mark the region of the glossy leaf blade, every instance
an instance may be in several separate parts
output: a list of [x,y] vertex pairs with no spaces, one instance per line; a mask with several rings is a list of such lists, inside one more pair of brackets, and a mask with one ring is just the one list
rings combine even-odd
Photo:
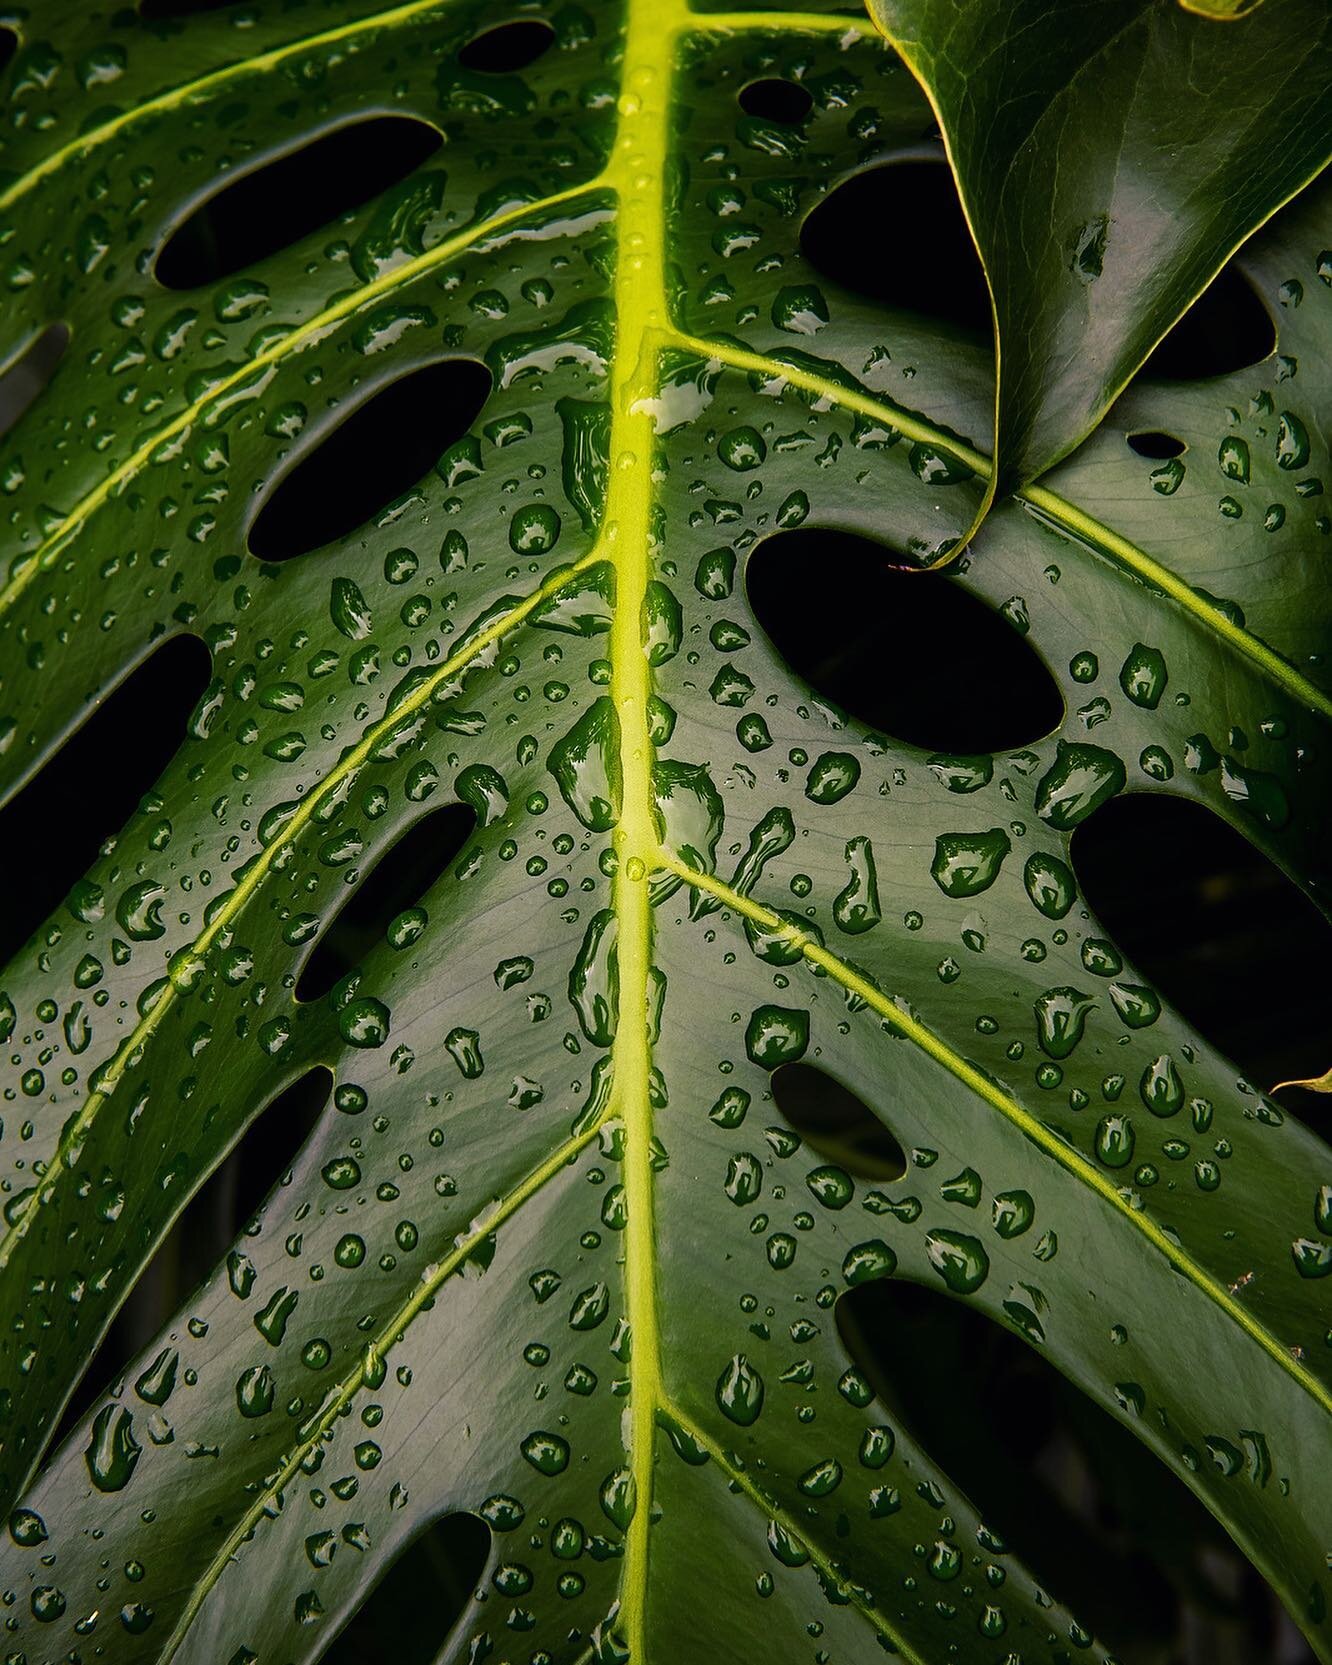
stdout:
[[[6,220],[17,273],[0,355],[65,315],[72,347],[0,457],[12,558],[0,604],[5,788],[16,791],[156,640],[188,631],[207,643],[214,673],[175,759],[0,979],[7,1076],[0,1273],[6,1620],[16,1653],[236,1665],[318,1658],[405,1548],[444,1515],[476,1513],[493,1536],[477,1597],[439,1646],[446,1660],[909,1659],[1060,1661],[1112,1650],[997,1533],[891,1400],[913,1339],[888,1337],[885,1382],[838,1330],[838,1303],[877,1277],[912,1281],[1016,1334],[1206,1503],[1328,1658],[1327,1150],[1148,988],[1079,895],[1077,828],[1122,790],[1174,790],[1226,817],[1314,895],[1326,885],[1328,595],[1318,581],[1328,455],[1318,415],[1332,341],[1328,196],[1309,193],[1244,252],[1281,325],[1278,359],[1205,388],[1133,391],[1074,458],[995,512],[956,574],[897,576],[964,589],[1039,656],[1064,704],[1056,728],[1012,749],[955,756],[868,726],[791,669],[768,640],[749,583],[778,534],[838,528],[895,569],[927,566],[968,528],[986,491],[990,365],[983,349],[821,282],[799,249],[803,216],[847,174],[917,144],[930,112],[909,70],[864,21],[829,13],[711,12],[637,1],[525,11],[551,41],[507,70],[490,5],[286,6],[125,29],[122,73],[64,76],[106,46],[101,16],[71,5],[15,58]],[[255,167],[392,96],[393,109],[439,125],[449,144],[389,192],[226,280],[183,296],[154,280],[150,254],[238,158]],[[346,415],[426,365],[486,368],[490,398],[419,480],[345,537],[268,561],[246,547],[255,516]],[[312,1068],[332,1071],[330,1105],[217,1270],[48,1454],[63,1405],[155,1247],[243,1133]],[[328,995],[298,1000],[303,969],[375,862],[452,801],[477,822]],[[803,1141],[776,1101],[774,1073],[797,1061],[822,1069],[883,1123],[908,1161],[897,1181]],[[794,124],[748,111],[745,89],[766,78],[810,93]],[[1168,473],[1125,443],[1145,427],[1182,435]],[[997,696],[945,635],[936,649],[983,702]],[[867,610],[851,582],[836,596],[849,640]],[[902,621],[884,612],[880,656],[906,651]]]
[[1118,0],[1077,10],[1046,0],[994,7],[983,0],[870,0],[870,11],[913,68],[936,111],[993,297],[999,370],[995,419],[1000,490],[1032,481],[1082,442],[1168,330],[1247,237],[1323,169],[1332,151],[1332,24],[1318,0],[1263,6],[1222,23],[1168,0]]

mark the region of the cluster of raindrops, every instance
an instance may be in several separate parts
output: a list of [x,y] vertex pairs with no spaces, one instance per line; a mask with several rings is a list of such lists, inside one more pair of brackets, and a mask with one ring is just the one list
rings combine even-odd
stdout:
[[[15,1662],[60,1648],[131,1661],[199,1619],[231,1665],[318,1652],[396,1558],[446,1511],[477,1515],[490,1545],[460,1631],[471,1654],[548,1663],[574,1642],[601,1665],[626,1665],[624,1565],[646,1529],[654,1565],[725,1568],[738,1632],[777,1627],[793,1658],[861,1658],[869,1637],[1057,1662],[1092,1645],[892,1410],[880,1374],[912,1367],[900,1338],[870,1357],[852,1334],[857,1299],[884,1278],[976,1304],[1130,1423],[1224,1515],[1241,1487],[1299,1497],[1305,1459],[1238,1379],[1198,1383],[1235,1342],[1213,1286],[1306,1358],[1326,1341],[1288,1309],[1332,1264],[1332,1192],[1306,1171],[1310,1142],[1125,960],[1081,894],[1076,829],[1129,789],[1181,791],[1232,817],[1292,869],[1313,861],[1320,762],[1308,709],[1241,655],[1218,690],[1210,607],[1243,632],[1248,608],[1214,597],[1185,631],[1155,592],[1052,518],[1007,504],[952,575],[899,574],[981,600],[1063,714],[1002,746],[905,741],[819,686],[840,644],[812,639],[800,675],[779,654],[754,579],[783,535],[854,534],[879,566],[918,568],[961,536],[984,489],[970,444],[989,412],[986,352],[825,278],[799,227],[848,169],[890,164],[929,121],[905,66],[862,33],[703,29],[681,48],[681,178],[661,239],[677,338],[643,360],[651,548],[623,552],[606,526],[617,357],[615,202],[605,168],[623,93],[615,6],[534,7],[503,41],[484,5],[294,45],[312,10],[259,4],[207,24],[220,55],[274,53],[284,100],[239,68],[188,99],[159,90],[183,23],[91,19],[57,40],[24,34],[9,77],[13,171],[0,180],[8,355],[56,321],[71,325],[67,356],[0,458],[14,558],[0,602],[2,767],[20,784],[86,707],[183,633],[210,656],[178,753],[3,975],[2,1270],[24,1301],[0,1344],[9,1543],[0,1580]],[[89,1353],[205,1174],[311,1078],[328,1086],[315,1126],[212,1277],[143,1355],[120,1368],[44,1470],[37,1465]],[[383,111],[385,89],[427,153],[296,238],[195,283],[171,281],[238,216],[222,191]],[[1316,429],[1291,388],[1229,421],[1217,455],[1230,501],[1272,478],[1266,518],[1319,497]],[[821,1070],[855,1090],[865,1138],[891,1128],[904,1158],[890,1179],[785,1110],[782,1071]],[[627,744],[610,638],[630,562],[642,561],[649,757]],[[617,895],[642,881],[653,904],[650,964],[629,987]],[[653,1584],[651,1619],[664,1635],[702,1636],[691,1576]],[[623,873],[616,830],[641,785],[662,848]],[[845,633],[866,623],[855,572],[832,550],[801,582],[836,589]],[[616,1078],[617,1045],[636,1024],[652,1049],[641,1103]],[[1249,1171],[1302,1175],[1254,1222],[1241,1199]],[[1141,494],[1163,516],[1190,508],[1183,466]],[[876,617],[883,683],[902,675],[903,625]],[[157,92],[172,143],[111,112]],[[634,1396],[652,1392],[657,1448],[632,1450]],[[983,706],[999,677],[981,653],[954,669]],[[22,171],[82,134],[39,193]]]

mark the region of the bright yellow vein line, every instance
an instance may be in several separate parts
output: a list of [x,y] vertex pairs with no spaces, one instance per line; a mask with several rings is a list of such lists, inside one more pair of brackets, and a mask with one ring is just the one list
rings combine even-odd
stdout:
[[[272,73],[289,60],[330,47],[345,45],[355,48],[363,37],[383,33],[436,12],[444,16],[454,9],[451,0],[410,0],[404,4],[272,47],[266,51],[237,60],[153,96],[64,143],[22,173],[0,192],[0,212],[10,207],[73,160],[84,157],[137,123],[199,101],[245,77]],[[701,14],[692,19],[691,28],[720,32],[779,30],[831,33],[850,38],[875,38],[879,33],[867,17],[832,17],[819,14],[758,12]]]
[[[1309,708],[1332,718],[1332,698],[1256,637],[1238,625],[1145,551],[1062,496],[1039,484],[1023,487],[1016,495],[1083,543],[1089,544],[1155,586],[1260,669],[1264,675]],[[926,420],[883,399],[765,355],[746,351],[725,343],[674,331],[673,342],[686,350],[728,366],[787,383],[838,406],[889,423],[905,436],[958,460],[986,481],[993,471],[989,456],[936,428]]]
[[590,196],[605,185],[600,176],[534,203],[524,204],[470,227],[371,282],[347,294],[265,349],[229,376],[222,379],[142,443],[67,513],[38,549],[17,563],[0,595],[0,615],[10,608],[38,572],[47,568],[87,521],[116,491],[149,464],[162,447],[194,426],[218,400],[261,380],[264,375],[350,317],[466,251],[521,226],[529,230],[544,229],[543,216],[564,205]]
[[203,97],[239,78],[273,72],[289,59],[324,48],[354,42],[361,36],[394,27],[429,13],[449,10],[448,0],[410,0],[406,3],[321,32],[299,38],[226,65],[137,104],[63,145],[15,179],[0,195],[0,211],[7,208],[71,160],[89,153],[139,121],[176,109]]
[[650,684],[643,621],[649,584],[655,430],[649,406],[657,387],[657,341],[669,318],[664,283],[666,252],[665,168],[675,37],[688,15],[680,0],[631,0],[612,173],[617,194],[616,347],[612,366],[608,485],[603,537],[616,569],[616,606],[611,635],[611,696],[617,720],[621,806],[613,841],[617,862],[612,891],[618,958],[619,1010],[613,1052],[614,1104],[625,1128],[624,1175],[627,1209],[624,1249],[625,1302],[631,1337],[628,1457],[634,1502],[621,1571],[619,1629],[632,1661],[647,1661],[648,1566],[658,1409],[661,1393],[657,1306],[648,1017],[652,938],[647,874],[656,847],[648,708]]
[[[200,416],[212,401],[239,387],[366,303],[396,290],[430,268],[525,219],[595,191],[609,180],[603,175],[468,229],[323,311],[212,389],[206,396],[149,439],[71,510],[38,549],[16,563],[9,582],[0,591],[0,615],[11,606],[34,576],[49,564],[88,518],[168,442]],[[1070,533],[1153,584],[1304,705],[1332,718],[1332,698],[1148,553],[1052,490],[1034,483],[1015,494]],[[677,344],[731,366],[782,379],[844,407],[891,422],[904,434],[961,461],[984,480],[992,475],[990,457],[887,401],[762,355],[669,329]],[[681,30],[813,29],[878,38],[869,21],[798,13],[693,13],[674,0],[660,13],[663,35]],[[268,66],[274,57],[404,21],[440,7],[440,0],[417,1],[242,62],[192,85],[196,90],[212,79]],[[150,109],[146,104],[109,124],[112,130]],[[81,149],[100,139],[99,128],[65,149]],[[179,89],[167,99],[183,100],[189,89]]]
[[[369,727],[360,740],[303,799],[281,833],[252,860],[243,876],[191,947],[193,957],[202,956],[232,923],[266,879],[283,847],[299,836],[320,807],[347,777],[367,763],[382,740],[427,706],[438,690],[465,670],[544,601],[559,592],[574,575],[604,557],[597,547],[573,566],[563,568],[547,582],[490,622],[396,707]],[[59,1179],[74,1167],[76,1154],[94,1120],[183,992],[175,980],[168,980],[159,998],[105,1067],[96,1072],[100,1085],[66,1124],[45,1176],[26,1198],[0,1243],[0,1272],[7,1267],[15,1249],[54,1192]]]
[[[267,1484],[240,1518],[191,1589],[190,1596],[158,1658],[158,1665],[167,1665],[179,1651],[206,1598],[244,1542],[269,1515],[282,1490],[296,1478],[303,1464],[334,1426],[366,1379],[367,1365],[365,1358],[331,1389],[307,1431],[281,1462],[276,1478]],[[563,1143],[491,1208],[482,1221],[458,1242],[437,1266],[427,1269],[412,1292],[368,1345],[371,1355],[383,1359],[447,1281],[479,1247],[568,1164],[594,1138],[607,1118],[603,1115]]]
[[1324,1409],[1332,1412],[1332,1393],[1290,1351],[1144,1212],[1130,1207],[1116,1188],[1086,1157],[1048,1128],[917,1019],[904,1012],[867,979],[828,950],[775,913],[709,875],[699,873],[663,849],[655,863],[752,922],[785,937],[813,965],[822,969],[840,986],[862,1000],[886,1022],[989,1103],[1059,1165],[1079,1179],[1139,1230],[1185,1278],[1211,1299]]
[[887,49],[888,44],[874,23],[866,16],[770,11],[723,13],[688,13],[688,27],[693,31],[737,32],[741,31],[814,32],[834,35],[848,39],[875,39]]
[[832,1587],[843,1592],[849,1604],[870,1623],[908,1665],[924,1665],[923,1659],[902,1637],[887,1618],[838,1572],[834,1564],[810,1539],[799,1525],[755,1484],[746,1471],[728,1458],[722,1448],[674,1402],[668,1402],[662,1408],[710,1457],[728,1482],[789,1533],[806,1551],[813,1566],[819,1570]]

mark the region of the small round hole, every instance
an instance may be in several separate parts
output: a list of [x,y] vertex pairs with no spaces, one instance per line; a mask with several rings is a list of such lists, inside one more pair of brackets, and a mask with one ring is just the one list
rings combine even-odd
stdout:
[[1167,460],[1180,456],[1186,449],[1185,442],[1174,435],[1158,431],[1130,433],[1126,437],[1129,447],[1139,456],[1153,460]]
[[747,84],[739,93],[739,105],[746,114],[782,125],[795,126],[802,122],[812,109],[813,97],[803,86],[784,78],[767,78]]
[[459,53],[459,62],[465,69],[490,74],[513,73],[526,68],[542,56],[553,45],[554,30],[544,21],[531,19],[507,23],[485,30],[466,44]]

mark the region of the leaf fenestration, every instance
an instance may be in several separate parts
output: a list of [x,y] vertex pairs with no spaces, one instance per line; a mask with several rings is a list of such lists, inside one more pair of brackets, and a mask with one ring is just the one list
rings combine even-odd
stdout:
[[[836,1329],[840,1297],[884,1277],[924,1285],[1014,1331],[1202,1498],[1328,1658],[1325,1547],[1329,1537],[1326,1150],[1165,1005],[1151,1017],[1080,893],[1075,833],[1128,786],[1187,788],[1316,894],[1327,877],[1326,446],[1316,413],[1332,340],[1327,193],[1295,202],[1243,256],[1279,327],[1277,357],[1215,383],[1136,386],[1074,458],[997,509],[948,579],[1030,645],[1055,681],[1064,713],[1023,745],[940,753],[876,731],[819,696],[765,637],[744,578],[770,536],[847,531],[911,569],[954,554],[987,494],[992,367],[985,349],[823,279],[800,253],[801,221],[847,173],[916,146],[931,117],[911,73],[866,21],[831,12],[693,12],[680,0],[528,7],[553,38],[530,62],[476,58],[493,6],[417,0],[380,12],[340,0],[104,30],[98,14],[62,2],[17,57],[1,220],[13,256],[0,356],[62,308],[72,352],[0,455],[12,555],[0,600],[0,769],[16,782],[165,630],[192,630],[213,668],[181,748],[122,832],[0,977],[0,1029],[13,1070],[0,1147],[0,1403],[11,1646],[32,1658],[95,1651],[107,1662],[314,1660],[433,1521],[475,1514],[493,1536],[489,1561],[443,1657],[628,1661],[804,1657],[1060,1661],[1099,1642],[1032,1575],[849,1354]],[[188,299],[155,283],[142,252],[243,151],[279,151],[386,99],[446,132],[446,187],[376,203]],[[203,1286],[39,1469],[60,1404],[143,1259],[282,1081],[323,1066],[334,1090],[282,1188]],[[366,522],[279,565],[246,548],[255,509],[314,436],[383,382],[445,355],[487,366],[491,394],[436,459]],[[315,1000],[297,999],[299,969],[359,870],[454,801],[478,823],[408,910]],[[819,1147],[780,1107],[783,1069],[831,1076],[890,1124],[902,1163]],[[1175,455],[1141,456],[1126,434],[1178,435]],[[809,94],[779,106],[745,90],[777,79]],[[907,626],[881,607],[885,657]]]

